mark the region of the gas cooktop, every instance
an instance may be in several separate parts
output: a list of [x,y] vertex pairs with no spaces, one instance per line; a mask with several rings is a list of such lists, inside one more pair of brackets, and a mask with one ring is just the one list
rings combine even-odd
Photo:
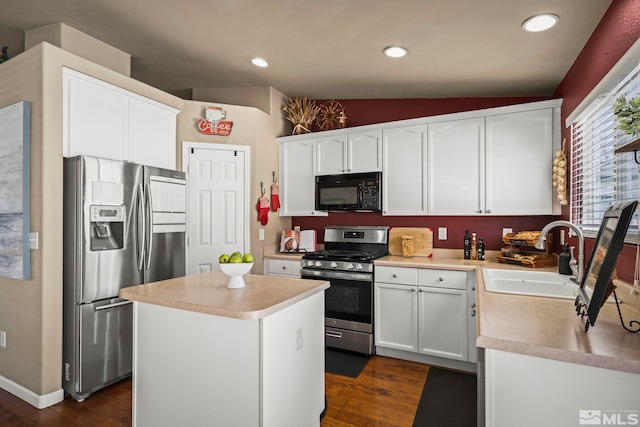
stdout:
[[303,259],[310,260],[348,261],[355,262],[370,262],[387,254],[383,252],[353,251],[343,250],[324,250],[322,251],[310,252],[303,255]]

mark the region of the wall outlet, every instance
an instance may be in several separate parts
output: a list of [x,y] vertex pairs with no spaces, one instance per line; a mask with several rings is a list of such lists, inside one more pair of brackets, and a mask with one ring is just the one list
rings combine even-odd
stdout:
[[303,330],[302,326],[301,326],[297,328],[296,333],[296,350],[300,350],[303,346]]
[[259,229],[259,240],[263,241],[265,238],[265,233],[264,229]]
[[506,236],[505,235],[513,232],[513,229],[511,228],[503,228],[502,231],[502,236]]
[[439,227],[438,230],[438,239],[441,240],[447,240],[447,228],[445,227]]
[[0,347],[5,348],[6,348],[6,332],[4,331],[0,331]]
[[34,249],[35,250],[39,249],[39,233],[37,232],[30,232],[29,235],[29,241],[30,249]]

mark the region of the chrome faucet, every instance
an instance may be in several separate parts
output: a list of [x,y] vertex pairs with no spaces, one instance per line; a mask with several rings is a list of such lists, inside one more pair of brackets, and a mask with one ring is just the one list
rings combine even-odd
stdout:
[[565,226],[574,231],[578,239],[578,247],[579,253],[577,262],[572,251],[571,256],[570,266],[573,273],[571,277],[576,283],[581,284],[584,272],[584,235],[581,229],[575,225],[567,221],[561,220],[557,220],[546,225],[541,231],[541,235],[535,243],[535,247],[538,249],[545,249],[546,236],[551,229],[560,226]]

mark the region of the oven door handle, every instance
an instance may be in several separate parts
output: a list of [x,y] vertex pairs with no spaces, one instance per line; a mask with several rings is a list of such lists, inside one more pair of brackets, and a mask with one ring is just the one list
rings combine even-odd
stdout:
[[342,333],[340,332],[338,332],[326,330],[325,333],[327,337],[329,337],[341,339],[342,337]]
[[336,271],[318,270],[309,270],[301,269],[301,276],[304,280],[305,278],[319,280],[325,279],[327,280],[334,279],[351,280],[355,281],[372,282],[373,276],[369,273],[357,273]]

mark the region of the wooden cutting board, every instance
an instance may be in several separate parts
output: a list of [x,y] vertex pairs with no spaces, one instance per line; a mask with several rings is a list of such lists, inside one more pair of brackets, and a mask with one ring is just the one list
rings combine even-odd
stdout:
[[395,255],[402,256],[402,236],[413,236],[414,240],[414,257],[428,257],[432,255],[433,245],[433,231],[429,228],[407,227],[392,227],[389,232],[389,251],[391,255]]

